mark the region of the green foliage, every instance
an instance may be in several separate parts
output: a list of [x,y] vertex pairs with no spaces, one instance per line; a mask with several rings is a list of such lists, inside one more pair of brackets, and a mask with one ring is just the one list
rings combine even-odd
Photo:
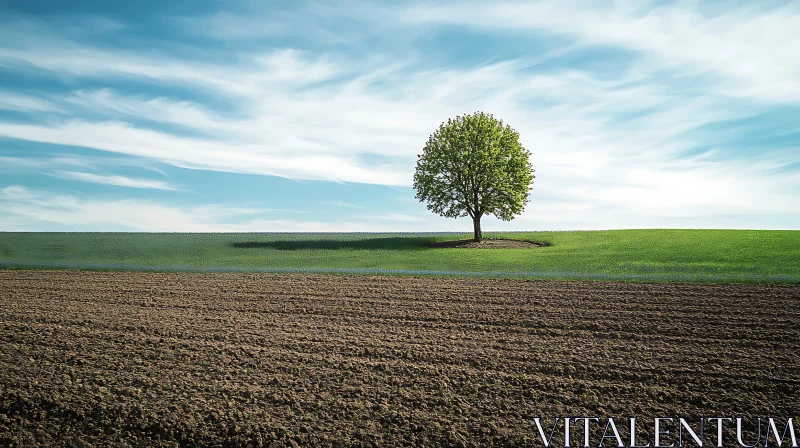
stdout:
[[425,243],[466,238],[467,234],[439,233],[394,234],[214,233],[0,233],[0,268],[60,268],[180,271],[246,271],[319,270],[374,273],[407,273],[414,271],[460,276],[469,275],[509,277],[664,281],[773,282],[800,283],[800,231],[706,230],[650,230],[494,233],[486,236],[551,242],[551,246],[531,249],[436,249],[424,247]]
[[431,135],[418,159],[414,179],[414,187],[417,191],[417,199],[426,202],[429,210],[442,216],[452,218],[469,216],[475,219],[491,214],[502,220],[508,221],[523,211],[528,199],[531,184],[535,176],[529,160],[530,153],[519,142],[519,133],[490,114],[478,112],[470,115],[459,116],[444,123]]

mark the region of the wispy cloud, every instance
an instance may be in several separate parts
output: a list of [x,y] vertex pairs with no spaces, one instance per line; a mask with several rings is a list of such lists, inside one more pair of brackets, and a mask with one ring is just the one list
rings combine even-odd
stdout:
[[[377,221],[352,221],[331,222],[312,220],[286,219],[278,216],[286,213],[265,209],[254,209],[232,205],[214,204],[191,206],[169,204],[148,200],[112,200],[94,199],[13,185],[0,189],[0,231],[34,231],[51,229],[53,224],[83,229],[113,231],[149,231],[154,232],[179,230],[189,232],[268,232],[272,231],[323,232],[410,231],[414,228]],[[265,213],[273,217],[262,217]]]
[[34,96],[21,94],[9,91],[0,91],[0,110],[7,110],[27,112],[57,112],[61,110],[51,102],[42,98]]
[[75,168],[79,167],[92,170],[100,170],[112,167],[135,167],[158,173],[165,176],[165,172],[149,160],[132,158],[116,157],[88,157],[65,153],[59,156],[53,155],[48,156],[39,154],[35,157],[7,156],[0,156],[0,170],[10,170],[18,172],[29,171],[42,173]]
[[180,189],[164,181],[127,177],[118,175],[100,175],[86,172],[66,171],[56,171],[54,175],[63,179],[74,180],[85,182],[108,185],[135,188],[169,190],[177,191]]
[[[774,213],[789,216],[798,204],[800,148],[792,123],[770,130],[757,129],[747,121],[780,107],[788,115],[800,111],[800,43],[800,9],[796,3],[726,7],[695,2],[523,2],[504,0],[497,2],[460,1],[370,5],[311,3],[277,11],[239,5],[229,11],[205,11],[194,17],[168,17],[180,32],[160,48],[101,43],[78,31],[61,32],[45,19],[19,18],[10,13],[1,24],[0,68],[12,73],[30,73],[80,87],[47,94],[27,91],[0,97],[0,109],[37,116],[37,120],[0,120],[0,138],[90,148],[130,159],[194,169],[409,188],[416,158],[430,133],[449,117],[478,110],[490,111],[517,129],[532,158],[537,177],[529,210],[514,224],[592,222],[617,228],[616,221],[645,222],[709,215]],[[520,51],[490,60],[439,61],[448,52],[435,46],[442,30],[472,40],[477,32],[492,36],[500,49],[518,39],[550,38],[543,51]],[[15,164],[58,171],[75,180],[150,189],[175,189],[171,183],[112,175],[95,167],[90,173],[27,158]],[[785,137],[737,152],[732,146],[756,132]],[[412,222],[407,209],[369,219],[430,226],[439,221]],[[91,28],[93,34],[114,34],[126,26],[100,17]],[[324,43],[325,36],[345,29],[358,29],[357,40],[347,33],[339,42]],[[306,20],[314,36],[300,36],[296,24]],[[201,47],[180,37],[205,38]],[[359,207],[346,199],[329,205]],[[265,220],[264,226],[287,224],[279,220]]]
[[151,231],[166,231],[180,229],[187,231],[225,231],[225,228],[214,221],[230,214],[230,210],[220,208],[172,207],[151,201],[135,200],[106,200],[82,198],[77,196],[34,190],[21,186],[9,186],[0,190],[1,218],[5,230],[46,230],[50,225],[55,224],[87,229],[93,229]]
[[537,29],[573,37],[583,45],[616,46],[643,53],[651,59],[644,61],[640,68],[650,70],[669,70],[678,68],[696,74],[709,73],[723,78],[711,84],[714,89],[733,96],[744,95],[771,101],[800,101],[800,61],[795,55],[800,54],[800,41],[796,39],[800,21],[800,3],[784,2],[778,6],[752,3],[702,5],[697,2],[671,2],[667,4],[626,2],[599,3],[586,0],[549,2],[526,2],[511,0],[480,2],[467,0],[432,4],[417,3],[410,6],[399,6],[394,17],[408,25],[432,25],[439,24],[462,25],[486,28],[499,32],[525,33]]
[[26,157],[0,156],[0,170],[4,169],[11,170],[29,169],[44,170],[56,167],[70,166],[74,167],[76,166],[88,168],[94,166],[93,161],[72,157],[50,157],[44,158],[40,157],[34,158]]
[[324,203],[324,204],[328,205],[332,205],[338,207],[354,208],[361,209],[365,209],[366,207],[361,206],[341,201],[329,201]]

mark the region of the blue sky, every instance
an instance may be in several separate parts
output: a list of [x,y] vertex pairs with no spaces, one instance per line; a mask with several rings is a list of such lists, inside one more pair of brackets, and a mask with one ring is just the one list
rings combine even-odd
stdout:
[[219,231],[471,231],[471,222],[436,217],[414,198],[412,179],[416,159],[429,135],[447,118],[483,109],[516,128],[538,175],[525,213],[509,223],[486,217],[484,230],[550,230],[640,228],[800,228],[800,2],[511,1],[311,2],[203,1],[4,1],[0,1],[0,230]]

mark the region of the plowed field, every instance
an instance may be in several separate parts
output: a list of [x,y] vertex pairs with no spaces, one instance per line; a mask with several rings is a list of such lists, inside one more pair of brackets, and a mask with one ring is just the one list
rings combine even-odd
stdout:
[[[655,416],[800,416],[800,286],[609,283],[269,274],[169,274],[15,271],[0,271],[0,446],[238,446],[242,445],[381,446],[424,445],[444,446],[541,445],[532,417],[586,416],[651,419],[641,430],[645,441]],[[573,444],[582,444],[582,430],[578,429]]]

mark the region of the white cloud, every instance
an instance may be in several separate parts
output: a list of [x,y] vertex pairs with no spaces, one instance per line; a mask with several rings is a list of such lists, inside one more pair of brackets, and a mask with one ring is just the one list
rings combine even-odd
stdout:
[[[107,200],[86,198],[40,190],[34,190],[20,185],[13,185],[0,189],[0,231],[42,231],[51,230],[54,224],[68,226],[72,228],[111,231],[144,231],[151,232],[174,231],[197,232],[327,232],[418,231],[417,226],[400,223],[388,223],[377,220],[330,222],[310,220],[298,220],[254,218],[253,215],[274,214],[284,215],[287,210],[255,209],[224,204],[212,204],[200,206],[170,205],[148,200]],[[445,223],[432,223],[441,230],[447,229]]]
[[21,94],[10,91],[0,91],[0,110],[7,110],[27,112],[57,112],[61,110],[48,100],[34,96]]
[[[73,120],[40,125],[0,123],[0,135],[20,139],[81,146],[149,158],[184,167],[289,177],[410,186],[415,158],[430,133],[447,117],[486,108],[516,127],[541,164],[548,158],[560,159],[568,169],[586,169],[579,156],[591,150],[593,162],[614,157],[606,150],[625,155],[639,153],[647,146],[653,159],[687,148],[668,142],[675,133],[723,116],[737,116],[729,112],[716,112],[701,101],[685,102],[671,98],[657,86],[625,87],[625,78],[615,82],[600,81],[583,72],[525,75],[520,61],[506,61],[473,69],[414,72],[407,75],[402,85],[393,90],[373,89],[365,79],[393,81],[399,74],[383,67],[338,84],[307,88],[304,92],[272,91],[269,97],[242,102],[242,116],[223,117],[198,104],[158,97],[123,96],[109,90],[79,92],[63,100],[118,121]],[[680,102],[681,108],[667,115],[640,118],[636,124],[640,131],[635,134],[607,125],[617,114],[655,107],[668,107]],[[160,123],[173,123],[193,129],[201,134],[193,137],[129,125],[122,119],[150,120]],[[535,101],[538,97],[557,101],[557,105],[524,108],[518,100]],[[360,161],[362,155],[383,157],[384,164]]]
[[93,170],[98,170],[121,166],[141,168],[166,176],[165,172],[149,160],[124,157],[106,157],[100,158],[96,157],[80,156],[71,154],[63,156],[32,157],[0,156],[0,170],[12,170],[18,172],[26,170],[43,173],[77,167]]
[[10,186],[0,190],[1,220],[4,230],[26,229],[31,230],[48,230],[52,224],[66,225],[73,228],[118,230],[159,231],[173,231],[178,228],[184,231],[222,231],[226,228],[215,223],[214,219],[224,216],[229,211],[224,209],[192,208],[181,209],[162,205],[149,201],[127,200],[96,200],[81,198],[76,196],[32,190],[21,186]]
[[[353,157],[344,157],[312,151],[306,154],[288,153],[277,148],[264,147],[260,145],[227,143],[181,137],[147,129],[136,128],[122,122],[108,122],[96,123],[75,121],[57,125],[45,126],[21,124],[0,124],[0,135],[13,138],[57,144],[80,146],[154,159],[180,167],[257,174],[264,174],[303,179],[343,181],[397,185],[407,184],[408,176],[394,171],[389,167],[366,166]],[[301,146],[308,146],[307,142],[299,141]]]
[[91,173],[70,171],[56,171],[54,174],[62,179],[75,180],[83,182],[135,188],[150,189],[169,190],[178,191],[179,189],[167,182],[147,179],[134,178],[118,175],[100,175]]
[[[775,172],[797,161],[798,147],[773,148],[756,162],[732,157],[726,143],[740,131],[696,131],[699,126],[752,116],[768,110],[775,102],[800,104],[800,70],[796,34],[798,15],[794,5],[762,11],[699,12],[697,2],[658,7],[642,3],[506,2],[462,2],[362,8],[354,20],[374,19],[366,33],[407,28],[408,35],[443,24],[528,33],[534,30],[573,37],[574,42],[541,55],[457,68],[413,56],[413,51],[393,55],[376,48],[357,55],[246,46],[221,56],[214,62],[191,56],[85,45],[30,24],[25,29],[10,27],[4,32],[17,35],[0,46],[0,66],[15,70],[40,70],[56,78],[130,81],[125,92],[109,88],[87,89],[41,98],[21,95],[0,101],[0,107],[20,111],[69,110],[72,116],[41,123],[0,122],[1,137],[64,145],[82,146],[182,167],[307,179],[410,187],[415,159],[430,133],[449,116],[487,109],[519,130],[524,145],[532,151],[537,177],[528,213],[512,223],[496,223],[499,228],[591,221],[613,227],[628,227],[615,220],[635,223],[694,216],[701,223],[704,215],[781,213],[785,216],[800,207],[795,192],[800,190],[797,174]],[[269,22],[259,33],[259,16],[224,14],[198,18],[199,30],[217,39],[243,40],[297,33]],[[633,50],[630,60],[612,77],[586,69],[547,68],[546,62],[575,50],[602,46]],[[195,98],[149,94],[150,83],[198,90],[203,94]],[[390,221],[437,229],[439,220],[411,222],[408,214],[398,213]],[[692,160],[681,155],[702,146],[714,150]],[[288,225],[285,221],[264,220],[264,227]],[[109,182],[110,176],[82,173]],[[319,10],[343,15],[340,8]]]
[[93,161],[72,157],[59,157],[33,158],[6,156],[0,156],[0,169],[7,169],[11,170],[28,169],[44,170],[59,166],[76,166],[88,168],[94,166]]
[[[337,221],[304,220],[277,218],[264,218],[263,215],[285,215],[285,210],[258,209],[224,204],[211,204],[200,206],[171,205],[149,200],[114,200],[94,199],[13,185],[0,189],[0,231],[52,231],[54,224],[82,230],[124,231],[249,232],[370,232],[471,231],[471,224],[468,218],[455,220],[436,217],[407,219],[406,215],[393,216],[387,215]],[[664,217],[646,213],[634,207],[601,203],[553,200],[549,201],[533,201],[524,215],[511,222],[504,222],[488,217],[483,220],[484,231],[535,230],[549,230],[563,228],[578,230],[667,227],[674,228],[766,228],[784,229],[793,227],[785,224],[764,225],[757,215],[727,211],[719,214],[700,213],[690,206],[674,208]],[[796,209],[776,215],[789,219],[800,219]]]
[[265,88],[278,89],[302,86],[309,83],[320,82],[349,71],[346,67],[329,57],[323,56],[309,60],[302,51],[289,48],[233,55],[230,60],[216,64],[202,60],[169,56],[162,53],[116,49],[108,49],[84,45],[60,35],[53,35],[46,25],[35,28],[39,34],[33,34],[29,26],[19,29],[12,24],[5,32],[9,39],[0,49],[0,67],[21,70],[37,69],[50,71],[52,75],[63,78],[74,76],[104,78],[113,78],[122,76],[136,80],[173,85],[188,85],[201,88],[218,90],[229,94],[246,96],[261,92]]
[[800,3],[790,2],[774,9],[760,3],[739,4],[723,11],[703,12],[698,9],[702,3],[685,1],[659,6],[651,4],[615,2],[594,2],[587,0],[530,2],[513,0],[482,2],[468,0],[433,4],[416,3],[410,6],[399,7],[394,17],[406,25],[451,24],[488,28],[500,32],[514,31],[522,33],[537,29],[574,37],[586,45],[611,45],[642,52],[651,57],[648,69],[657,70],[681,69],[685,73],[710,73],[725,81],[713,87],[734,96],[743,95],[776,102],[800,102],[800,42],[797,31],[800,27]]
[[342,201],[331,201],[323,203],[327,205],[332,205],[338,207],[356,208],[361,209],[367,208],[365,207],[357,205]]

